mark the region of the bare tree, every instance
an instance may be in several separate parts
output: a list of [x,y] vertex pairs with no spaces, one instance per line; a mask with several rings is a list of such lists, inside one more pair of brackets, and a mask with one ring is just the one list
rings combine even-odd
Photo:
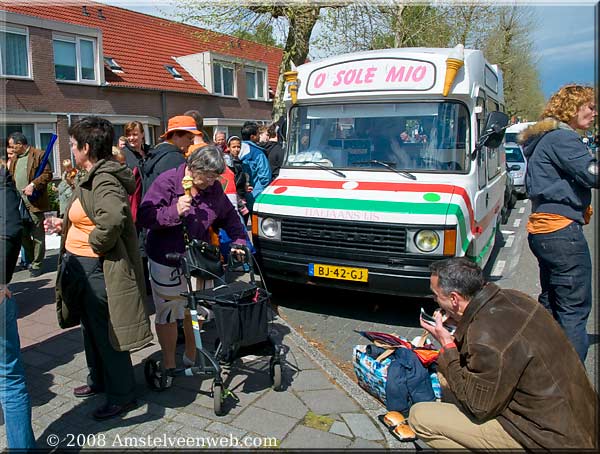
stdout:
[[540,84],[536,58],[534,56],[529,32],[533,27],[535,19],[530,9],[519,5],[497,7],[495,11],[496,22],[492,25],[491,30],[484,42],[483,49],[489,61],[499,65],[503,72],[505,100],[509,116],[516,115],[531,118],[537,118],[544,103],[544,98]]
[[297,66],[304,63],[308,55],[311,34],[320,16],[321,6],[309,0],[297,1],[288,5],[275,1],[259,4],[255,2],[244,2],[237,5],[217,4],[209,7],[205,2],[197,0],[186,0],[174,3],[177,12],[175,17],[184,22],[196,22],[208,28],[216,29],[225,33],[243,30],[247,31],[254,30],[258,24],[263,24],[279,20],[285,29],[285,43],[282,60],[279,69],[279,76],[276,91],[272,116],[275,121],[286,111],[283,101],[284,87],[283,73],[291,69],[292,63]]

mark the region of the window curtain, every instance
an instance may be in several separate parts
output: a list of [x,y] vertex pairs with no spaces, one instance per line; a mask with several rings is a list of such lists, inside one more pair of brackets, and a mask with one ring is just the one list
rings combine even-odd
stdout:
[[28,69],[27,40],[25,35],[9,33],[4,32],[0,34],[0,51],[2,58],[2,74],[6,75],[25,76],[29,76]]

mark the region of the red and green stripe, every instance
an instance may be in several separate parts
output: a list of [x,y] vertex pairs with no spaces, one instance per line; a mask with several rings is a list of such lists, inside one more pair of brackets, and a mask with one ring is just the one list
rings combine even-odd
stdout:
[[285,195],[282,194],[278,195],[262,193],[257,200],[257,203],[284,206],[307,208],[332,209],[337,209],[372,212],[415,214],[440,215],[444,216],[453,215],[457,217],[461,238],[463,239],[461,247],[465,252],[469,244],[464,215],[460,206],[456,204],[447,204],[403,202],[389,201],[363,200],[340,198],[318,197],[309,197]]
[[[464,188],[454,185],[423,183],[403,183],[387,182],[359,181],[357,187],[351,190],[374,191],[405,192],[426,192],[451,194],[456,194],[463,199],[469,215],[469,225],[471,232],[475,235],[478,230],[474,220],[474,216],[472,204],[469,196]],[[275,186],[304,187],[308,188],[344,190],[344,185],[347,181],[298,179],[279,178],[270,185]]]

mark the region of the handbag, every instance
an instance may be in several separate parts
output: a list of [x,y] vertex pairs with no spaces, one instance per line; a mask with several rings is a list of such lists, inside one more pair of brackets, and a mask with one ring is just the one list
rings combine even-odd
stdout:
[[23,199],[20,197],[19,203],[19,207],[18,207],[22,223],[25,226],[32,224],[33,222],[31,215]]
[[191,275],[198,278],[208,279],[219,278],[224,274],[220,253],[218,246],[212,245],[206,242],[195,239],[191,240],[187,239],[185,247],[185,255],[189,269]]
[[182,223],[183,234],[185,246],[185,256],[190,275],[199,278],[206,279],[221,278],[224,273],[219,247],[197,239],[190,239],[185,221],[183,218]]

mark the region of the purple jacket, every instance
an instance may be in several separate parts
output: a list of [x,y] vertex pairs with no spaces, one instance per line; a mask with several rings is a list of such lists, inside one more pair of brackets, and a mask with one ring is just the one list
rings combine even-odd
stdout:
[[[148,229],[146,244],[146,252],[149,258],[158,263],[169,266],[173,265],[165,259],[165,255],[172,252],[183,253],[185,249],[183,236],[182,221],[178,214],[176,205],[178,200],[184,193],[181,182],[185,174],[185,163],[177,168],[171,169],[159,175],[149,188],[143,199],[138,211],[137,223],[140,227]],[[245,229],[241,222],[236,210],[223,191],[221,184],[217,181],[213,185],[193,197],[191,209],[184,218],[190,238],[209,242],[209,227],[213,227],[216,233],[219,228],[223,228],[235,244],[246,245],[245,236]]]

